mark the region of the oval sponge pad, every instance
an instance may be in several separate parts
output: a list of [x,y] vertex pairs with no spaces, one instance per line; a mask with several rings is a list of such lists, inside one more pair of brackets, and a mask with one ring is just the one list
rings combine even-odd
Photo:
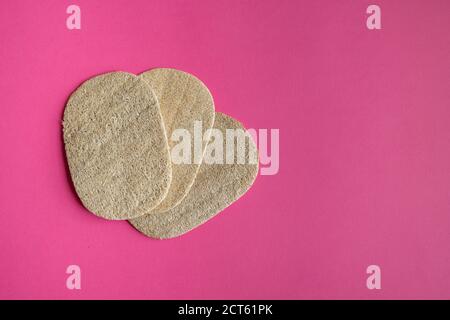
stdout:
[[[232,146],[236,155],[240,152],[245,152],[245,160],[243,164],[236,160],[231,164],[206,163],[206,157],[199,169],[193,185],[185,198],[175,207],[163,213],[145,215],[131,220],[130,223],[138,230],[149,237],[161,239],[172,238],[183,234],[206,222],[238,199],[251,187],[257,175],[258,169],[258,161],[251,161],[251,154],[257,154],[256,147],[250,135],[245,130],[241,123],[230,117],[221,113],[216,113],[214,127],[222,133],[223,143],[218,145],[226,146],[226,130],[231,129],[241,129],[248,142],[247,152],[238,149],[246,146],[238,144],[235,138]],[[215,140],[211,139],[206,151],[205,158],[209,153],[214,154],[218,150],[210,150],[210,146]],[[214,139],[221,138],[213,132]]]
[[[207,87],[198,79],[192,75],[178,70],[166,68],[158,68],[142,73],[141,76],[152,88],[158,99],[162,116],[168,139],[169,146],[169,150],[173,151],[173,147],[177,142],[176,132],[173,140],[171,138],[175,130],[183,130],[188,132],[190,137],[194,137],[196,132],[202,136],[213,126],[215,113],[213,99]],[[151,213],[156,214],[166,211],[176,206],[186,196],[194,181],[206,147],[206,142],[202,142],[198,145],[194,144],[192,154],[190,158],[190,163],[178,163],[172,160],[172,181],[167,195],[164,199]],[[207,141],[207,139],[202,139],[199,141]],[[195,133],[194,128],[198,128]]]
[[112,220],[123,220],[138,217],[149,212],[161,202],[168,192],[171,180],[171,166],[166,134],[157,99],[149,85],[140,77],[124,72],[112,72],[95,77],[85,82],[71,95],[65,108],[63,125],[65,149],[71,175],[76,191],[84,206],[95,215]]

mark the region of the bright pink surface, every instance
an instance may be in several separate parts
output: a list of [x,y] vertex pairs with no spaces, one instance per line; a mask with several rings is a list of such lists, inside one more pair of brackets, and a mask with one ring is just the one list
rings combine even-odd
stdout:
[[[0,298],[256,298],[294,299],[309,298],[450,298],[450,1],[374,1],[382,10],[382,31],[369,31],[366,27],[366,8],[372,1],[165,1],[97,1],[87,0],[65,1],[0,1]],[[155,67],[175,67],[195,74],[207,84],[215,97],[217,109],[241,120],[249,128],[280,128],[280,172],[274,176],[259,176],[250,192],[207,224],[182,237],[167,241],[148,240],[125,222],[108,222],[88,213],[79,202],[67,173],[63,149],[61,123],[66,98],[81,82],[97,74],[117,69],[137,73]],[[66,27],[66,7],[75,2],[82,10],[82,30],[69,31]],[[382,267],[382,290],[367,290],[365,268],[373,263]],[[70,264],[81,265],[82,290],[66,290],[66,268]]]

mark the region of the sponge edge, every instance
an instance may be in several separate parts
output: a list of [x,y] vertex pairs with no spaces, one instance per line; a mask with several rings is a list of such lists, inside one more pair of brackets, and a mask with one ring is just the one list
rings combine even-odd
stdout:
[[[192,75],[182,71],[166,68],[157,68],[145,72],[140,75],[153,89],[158,99],[162,116],[168,139],[169,149],[171,151],[175,143],[171,139],[174,130],[185,130],[189,133],[191,137],[194,137],[194,123],[201,124],[200,134],[203,136],[213,125],[215,113],[213,99],[211,94],[208,89],[199,79]],[[194,154],[190,164],[179,164],[172,162],[172,181],[167,196],[151,213],[157,214],[169,210],[179,204],[182,199],[186,196],[194,181],[207,143],[203,142],[197,149],[194,145]],[[197,162],[193,160],[195,156],[198,156]]]
[[[182,235],[204,223],[216,215],[221,211],[240,198],[251,186],[256,178],[258,170],[258,160],[254,163],[250,163],[248,153],[252,152],[257,155],[256,146],[249,134],[246,132],[249,147],[249,151],[246,156],[246,160],[244,164],[208,164],[204,163],[201,165],[193,185],[190,190],[187,196],[181,201],[179,205],[163,213],[146,215],[129,221],[137,230],[150,237],[160,239],[164,239],[173,238]],[[223,144],[225,147],[225,133],[227,129],[240,129],[245,130],[241,123],[228,116],[221,113],[216,113],[214,127],[220,130],[224,139]]]
[[156,97],[148,84],[138,76],[123,72],[111,72],[87,80],[69,97],[64,113],[63,132],[66,154],[70,172],[76,191],[84,206],[95,215],[112,220],[124,220],[137,217],[147,213],[161,202],[166,195],[171,181],[171,166],[166,134]]

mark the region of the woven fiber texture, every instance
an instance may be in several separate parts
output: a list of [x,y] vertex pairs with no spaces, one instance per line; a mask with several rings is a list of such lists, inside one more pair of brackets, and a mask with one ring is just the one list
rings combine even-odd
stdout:
[[[181,201],[179,205],[163,213],[146,215],[135,219],[131,219],[130,222],[134,227],[145,235],[153,238],[164,239],[180,236],[206,222],[238,199],[251,187],[257,175],[258,169],[258,160],[254,163],[249,163],[249,151],[257,154],[256,146],[248,133],[246,133],[249,147],[246,153],[246,160],[244,164],[235,163],[233,164],[210,164],[202,163],[195,180],[187,196]],[[234,119],[222,113],[216,113],[214,127],[220,130],[223,134],[223,144],[225,147],[225,131],[228,129],[240,129],[245,130],[241,123]],[[210,142],[205,153],[205,158],[208,153]],[[240,145],[235,143],[236,148]]]
[[[194,126],[196,122],[201,124],[201,129],[197,131],[203,136],[213,125],[215,113],[213,99],[207,87],[198,79],[192,75],[179,70],[164,68],[158,68],[142,73],[141,77],[148,82],[154,91],[158,99],[163,120],[169,142],[169,150],[173,151],[173,147],[178,141],[171,139],[174,130],[187,130],[192,138],[194,136]],[[186,196],[194,181],[207,143],[203,142],[199,145],[193,145],[191,159],[191,163],[177,163],[172,160],[172,181],[167,196],[157,207],[151,211],[156,214],[167,211],[179,204],[182,199]],[[199,158],[195,161],[195,156]],[[199,141],[208,141],[203,139]]]
[[63,125],[65,148],[71,176],[77,193],[84,206],[95,215],[112,220],[123,220],[138,217],[149,212],[161,202],[168,192],[171,180],[171,166],[166,134],[157,99],[149,85],[140,77],[124,72],[113,72],[97,76],[83,83],[70,97],[65,108]]

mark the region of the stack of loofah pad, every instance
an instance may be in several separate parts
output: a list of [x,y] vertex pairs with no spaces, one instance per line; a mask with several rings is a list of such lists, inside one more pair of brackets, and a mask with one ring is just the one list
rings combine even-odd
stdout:
[[[166,239],[181,235],[204,223],[242,196],[252,185],[257,175],[258,166],[256,145],[241,123],[226,115],[215,111],[212,97],[206,86],[197,78],[187,73],[173,69],[160,68],[145,72],[138,76],[124,72],[113,72],[97,76],[85,82],[70,96],[64,112],[63,131],[66,154],[70,172],[75,189],[84,206],[95,215],[110,220],[128,220],[138,230],[151,238]],[[183,159],[190,160],[181,162],[172,155],[177,153],[180,142],[188,143],[189,148],[184,148]],[[228,134],[239,131],[244,134],[246,143],[239,143],[240,136]],[[218,150],[224,150],[223,161],[218,157]],[[241,153],[245,155],[243,159],[238,158]]]

